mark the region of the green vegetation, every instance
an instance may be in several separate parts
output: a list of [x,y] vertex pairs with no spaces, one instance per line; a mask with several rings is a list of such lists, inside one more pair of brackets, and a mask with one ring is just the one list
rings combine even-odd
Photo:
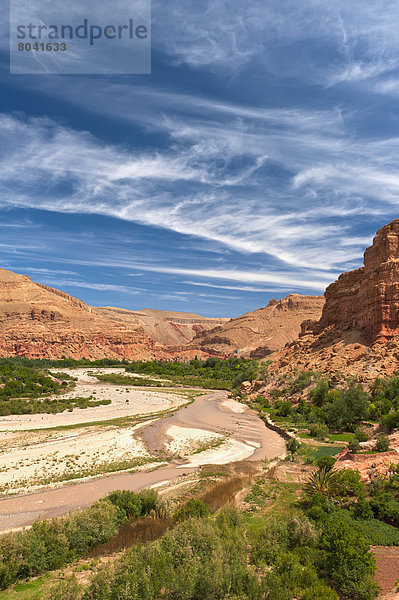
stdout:
[[383,434],[380,434],[377,438],[375,449],[379,452],[384,452],[389,450],[389,446],[390,444],[388,436]]
[[31,529],[15,533],[10,533],[0,537],[0,589],[4,589],[18,581],[44,573],[64,566],[76,558],[84,556],[92,548],[110,539],[129,518],[136,518],[162,512],[163,507],[155,492],[150,491],[137,494],[125,491],[112,493],[105,499],[95,502],[91,507],[62,518],[56,518],[49,521],[36,521]]
[[215,358],[209,358],[204,361],[195,359],[188,362],[142,361],[132,362],[125,370],[129,372],[158,376],[170,380],[174,383],[186,386],[194,386],[212,389],[238,389],[243,381],[251,381],[258,377],[267,379],[266,365],[255,360],[230,358],[226,360]]
[[51,394],[59,394],[63,393],[75,385],[72,377],[64,373],[53,375],[33,366],[21,366],[17,364],[0,364],[0,416],[15,414],[57,413],[76,408],[86,408],[109,404],[110,400],[95,401],[91,398],[69,398],[57,397],[53,400],[45,397]]
[[0,402],[0,416],[28,414],[36,414],[40,413],[55,414],[76,408],[85,409],[91,407],[96,407],[102,405],[107,405],[111,404],[111,400],[93,400],[91,397],[87,398],[80,397],[78,398],[63,398],[36,400],[12,399],[6,401]]
[[58,584],[50,576],[18,584],[7,592],[0,600],[121,600],[158,600],[162,598],[172,600],[304,600],[375,600],[379,590],[374,580],[375,560],[369,544],[399,545],[399,532],[397,528],[376,518],[374,510],[385,502],[393,510],[399,488],[399,472],[368,487],[354,470],[331,471],[331,458],[328,468],[323,467],[307,481],[302,498],[297,496],[301,484],[281,483],[260,477],[244,500],[250,505],[248,509],[225,508],[212,516],[202,500],[193,497],[175,510],[171,521],[168,508],[160,502],[154,491],[137,494],[125,491],[114,492],[88,509],[52,521],[35,523],[31,530],[0,537],[0,575],[3,588],[11,582],[64,566],[77,557],[85,556],[90,549],[113,536],[129,520],[152,516],[169,519],[170,528],[155,541],[131,547],[123,554],[103,563],[81,564],[81,568],[90,571],[81,583],[72,575],[79,567],[57,576]]
[[[368,393],[363,388],[354,378],[345,380],[337,374],[329,378],[318,372],[310,371],[305,371],[292,378],[286,375],[278,377],[278,386],[269,392],[271,398],[257,397],[257,404],[261,410],[268,410],[274,419],[289,417],[290,422],[314,428],[319,424],[327,426],[329,431],[340,432],[355,432],[359,442],[367,441],[368,437],[360,425],[364,420],[378,421],[388,433],[399,426],[399,376],[384,379],[378,378],[372,384]],[[296,407],[292,404],[292,396],[299,393],[303,393]],[[346,441],[343,437],[339,438],[337,433],[328,436],[335,441]],[[308,402],[303,397],[307,390]],[[313,434],[312,437],[322,437]]]

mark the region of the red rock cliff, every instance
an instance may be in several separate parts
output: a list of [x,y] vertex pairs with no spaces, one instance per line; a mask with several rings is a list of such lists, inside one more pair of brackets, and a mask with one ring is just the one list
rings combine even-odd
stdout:
[[344,330],[350,329],[361,331],[367,343],[384,342],[399,334],[399,218],[392,222],[378,230],[371,247],[367,248],[364,254],[364,267],[341,275],[336,282],[332,283],[326,290],[325,295],[326,300],[321,319],[314,329],[317,334],[332,325]]

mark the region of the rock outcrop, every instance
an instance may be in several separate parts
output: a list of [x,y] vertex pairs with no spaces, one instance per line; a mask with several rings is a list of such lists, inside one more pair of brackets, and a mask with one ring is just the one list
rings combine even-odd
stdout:
[[328,286],[325,292],[326,301],[320,321],[314,328],[315,333],[320,333],[327,328],[333,326],[343,330],[348,329],[359,331],[364,337],[365,342],[371,345],[388,341],[399,334],[399,218],[377,231],[371,247],[367,248],[364,254],[364,267],[341,275],[337,281]]
[[195,346],[207,351],[216,351],[222,354],[232,354],[238,351],[240,356],[256,358],[262,358],[282,348],[289,342],[297,338],[300,332],[302,322],[307,319],[315,320],[320,318],[325,299],[320,296],[304,296],[296,294],[292,294],[278,301],[273,298],[267,306],[245,314],[209,331],[199,333],[192,341],[190,345]]
[[224,318],[211,318],[203,317],[193,313],[176,312],[151,309],[145,309],[138,311],[133,311],[112,307],[97,308],[105,317],[125,323],[135,324],[139,324],[150,338],[161,344],[171,346],[178,346],[186,344],[192,340],[198,333],[212,329],[227,322],[230,319]]
[[359,380],[366,384],[377,377],[389,376],[398,370],[399,352],[399,218],[378,230],[371,247],[367,248],[364,254],[364,267],[343,274],[325,290],[325,303],[320,321],[307,321],[302,324],[300,337],[291,343],[274,357],[274,369],[280,373],[302,370],[317,369],[330,374],[340,373],[344,375],[357,376]]

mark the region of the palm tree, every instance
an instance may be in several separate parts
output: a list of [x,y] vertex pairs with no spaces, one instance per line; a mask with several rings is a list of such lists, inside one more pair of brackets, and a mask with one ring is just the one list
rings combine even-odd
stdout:
[[325,497],[329,497],[333,496],[337,485],[337,473],[326,468],[324,468],[312,473],[304,485],[305,494],[310,498],[316,494],[320,494]]

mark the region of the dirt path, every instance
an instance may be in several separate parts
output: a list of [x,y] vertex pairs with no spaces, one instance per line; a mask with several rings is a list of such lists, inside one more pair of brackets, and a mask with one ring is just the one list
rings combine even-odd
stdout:
[[[171,481],[187,473],[193,473],[200,464],[224,464],[231,461],[231,447],[222,446],[194,455],[198,457],[204,455],[201,460],[195,461],[195,466],[190,463],[191,458],[178,460],[151,472],[122,473],[46,490],[27,495],[16,496],[0,500],[0,531],[30,525],[34,520],[59,516],[73,510],[85,507],[116,489],[126,489],[134,491]],[[227,396],[226,392],[214,391],[199,397],[189,406],[181,409],[174,415],[145,426],[142,431],[142,439],[152,453],[162,449],[170,437],[166,432],[172,425],[182,427],[201,429],[227,435],[229,439],[240,445],[232,460],[246,459],[252,461],[271,459],[284,453],[286,444],[278,434],[266,428],[255,412],[237,403],[226,403]]]
[[377,567],[376,580],[382,589],[381,596],[381,600],[399,600],[399,593],[396,593],[396,583],[399,578],[399,547],[372,546],[372,550],[376,557]]

